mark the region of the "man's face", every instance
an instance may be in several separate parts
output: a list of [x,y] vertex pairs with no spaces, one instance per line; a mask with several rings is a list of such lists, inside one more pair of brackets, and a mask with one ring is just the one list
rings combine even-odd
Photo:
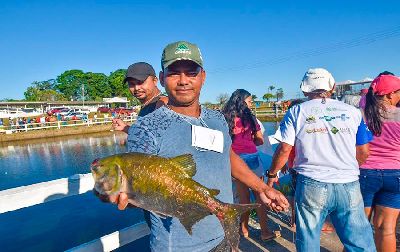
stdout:
[[188,106],[199,102],[200,91],[205,80],[206,75],[204,70],[194,62],[186,60],[182,60],[174,63],[169,66],[162,72],[160,72],[160,77],[161,83],[165,88],[171,103],[172,101],[173,105]]
[[157,89],[157,78],[153,76],[148,76],[146,80],[142,81],[133,78],[129,78],[127,81],[131,94],[138,99],[142,103],[150,99],[155,95],[158,90]]

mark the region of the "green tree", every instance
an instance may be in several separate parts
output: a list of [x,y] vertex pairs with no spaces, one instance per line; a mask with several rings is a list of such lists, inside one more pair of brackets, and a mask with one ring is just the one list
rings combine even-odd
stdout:
[[284,96],[284,92],[282,88],[278,88],[276,91],[276,97],[277,101],[281,100]]
[[257,96],[253,94],[252,96],[251,96],[253,101],[255,101],[258,97]]
[[269,100],[275,97],[274,95],[270,93],[265,93],[267,94],[264,94],[262,98],[268,102],[271,101]]
[[129,102],[129,105],[132,106],[136,106],[141,105],[141,103],[136,97],[130,96],[132,97],[128,98]]
[[131,95],[129,91],[129,89],[126,83],[123,83],[124,78],[125,80],[126,70],[124,69],[118,69],[117,71],[111,72],[108,78],[112,92],[112,96],[126,97],[130,97]]
[[34,81],[27,89],[24,93],[25,99],[28,101],[56,101],[65,100],[65,97],[61,94],[54,90],[55,82],[55,80],[51,79],[52,80],[42,81]]
[[85,74],[85,82],[84,82],[87,86],[87,95],[89,100],[92,100],[101,101],[102,99],[103,98],[112,96],[112,90],[108,80],[108,78],[105,74],[101,73],[95,73],[89,72]]
[[81,70],[68,70],[63,73],[57,77],[56,81],[55,88],[58,91],[62,94],[68,99],[78,99],[80,96],[81,89],[81,85],[86,83],[86,78],[85,73]]
[[206,108],[213,109],[213,107],[214,105],[210,102],[207,101],[202,104],[202,105],[206,107]]

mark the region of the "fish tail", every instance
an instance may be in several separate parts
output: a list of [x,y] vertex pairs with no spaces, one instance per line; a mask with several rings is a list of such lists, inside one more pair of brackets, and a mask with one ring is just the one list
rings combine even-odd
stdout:
[[229,244],[234,251],[238,249],[240,234],[239,236],[240,220],[240,216],[244,213],[260,206],[260,204],[230,204],[222,203],[222,206],[220,210],[216,215],[220,221],[225,233],[225,239],[227,239]]

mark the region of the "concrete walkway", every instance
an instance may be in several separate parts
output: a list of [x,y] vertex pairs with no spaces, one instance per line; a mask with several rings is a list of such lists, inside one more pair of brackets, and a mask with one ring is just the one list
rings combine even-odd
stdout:
[[[295,240],[295,234],[289,225],[289,216],[282,213],[278,214],[269,212],[268,216],[270,217],[268,222],[268,226],[275,231],[280,231],[281,236],[271,241],[267,241],[267,242],[260,240],[260,232],[259,225],[254,221],[250,221],[250,238],[245,238],[241,237],[240,243],[239,247],[241,251],[246,252],[255,252],[268,251],[279,252],[296,251],[294,242]],[[321,233],[321,251],[336,251],[340,252],[343,251],[343,246],[335,232],[331,233]]]

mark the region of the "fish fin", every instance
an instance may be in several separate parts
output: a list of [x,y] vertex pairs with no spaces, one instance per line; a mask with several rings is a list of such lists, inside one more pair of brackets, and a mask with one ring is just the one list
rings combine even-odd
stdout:
[[229,204],[223,203],[222,211],[216,214],[223,228],[225,235],[225,239],[227,239],[230,246],[235,252],[238,248],[240,235],[239,236],[240,222],[240,218],[241,214],[252,209],[260,207],[260,204]]
[[183,216],[178,216],[178,218],[189,234],[192,235],[192,229],[195,224],[202,219],[211,214],[208,212],[202,212],[204,211],[198,212],[198,210],[190,210],[188,211],[192,213],[191,214],[187,214],[187,212],[185,212],[181,215]]
[[208,191],[210,195],[210,196],[214,197],[218,195],[220,192],[220,190],[218,189],[208,189]]
[[178,156],[172,158],[169,160],[175,163],[179,165],[177,166],[190,177],[193,177],[196,173],[196,164],[191,154],[186,154]]

